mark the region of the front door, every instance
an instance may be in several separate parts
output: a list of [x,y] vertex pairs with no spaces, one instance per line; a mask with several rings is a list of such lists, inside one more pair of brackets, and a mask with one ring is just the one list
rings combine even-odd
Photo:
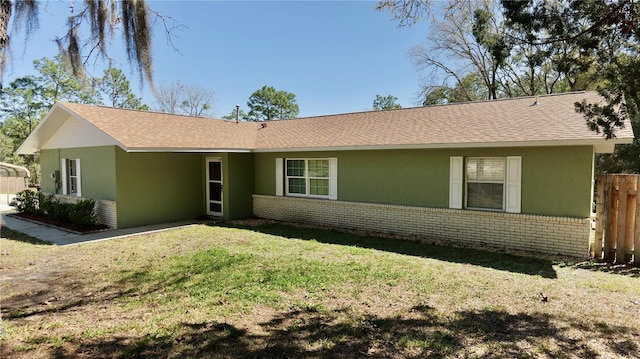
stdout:
[[222,192],[223,188],[222,177],[222,164],[220,159],[207,159],[207,215],[222,217],[223,213],[223,196]]

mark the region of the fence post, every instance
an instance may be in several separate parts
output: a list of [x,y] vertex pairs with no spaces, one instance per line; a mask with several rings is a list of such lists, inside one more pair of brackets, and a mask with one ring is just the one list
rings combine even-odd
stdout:
[[633,175],[624,176],[627,188],[626,189],[627,206],[624,208],[626,217],[625,224],[625,235],[624,248],[625,252],[624,257],[624,262],[627,263],[631,262],[634,251],[634,230],[636,219],[634,218],[637,205],[637,176]]
[[607,261],[612,262],[615,260],[617,237],[617,218],[618,190],[617,192],[618,184],[618,177],[614,175],[610,175],[610,183],[606,186],[609,193],[608,203],[606,205],[608,210],[606,235],[607,243],[607,251],[605,254]]
[[596,185],[597,190],[596,197],[596,217],[595,238],[594,245],[592,249],[592,256],[597,260],[601,260],[603,256],[602,249],[603,251],[603,238],[605,222],[605,198],[604,194],[605,194],[606,179],[605,175],[601,174],[597,176]]

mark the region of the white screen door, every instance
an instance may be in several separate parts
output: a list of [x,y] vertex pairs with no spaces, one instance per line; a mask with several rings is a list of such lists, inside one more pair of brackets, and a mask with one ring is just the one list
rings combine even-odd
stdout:
[[222,199],[223,195],[222,192],[223,188],[222,181],[222,168],[220,159],[207,159],[207,214],[215,216],[222,216],[223,209]]

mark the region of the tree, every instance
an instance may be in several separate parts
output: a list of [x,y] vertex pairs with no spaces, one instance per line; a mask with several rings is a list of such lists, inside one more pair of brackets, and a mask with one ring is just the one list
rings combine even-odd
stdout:
[[231,111],[229,115],[223,116],[221,117],[224,119],[237,121],[236,120],[248,121],[248,115],[243,109],[238,106],[236,106],[236,108]]
[[373,102],[373,108],[375,111],[384,110],[398,109],[402,108],[401,105],[396,102],[399,99],[396,97],[391,95],[385,96],[377,95]]
[[480,101],[486,99],[488,96],[487,89],[480,75],[476,73],[470,73],[462,78],[460,82],[456,83],[453,87],[445,86],[433,86],[425,88],[423,94],[424,98],[423,105],[445,104],[472,101]]
[[255,91],[250,97],[247,104],[250,110],[247,115],[248,121],[260,121],[280,119],[289,119],[296,118],[299,112],[299,108],[296,102],[295,94],[284,91],[278,91],[273,87],[264,85],[261,89]]
[[104,71],[103,77],[95,81],[98,93],[108,100],[107,104],[112,107],[119,108],[145,110],[149,110],[148,106],[143,103],[141,98],[135,95],[130,88],[130,84],[123,72],[119,69],[112,67]]
[[156,93],[156,102],[160,111],[172,114],[183,114],[191,116],[205,116],[212,112],[215,108],[214,102],[215,100],[215,92],[196,85],[184,85],[178,81],[169,85],[160,86]]
[[[95,53],[108,59],[107,47],[111,42],[116,33],[122,34],[122,38],[130,64],[137,69],[141,80],[146,79],[153,89],[152,32],[150,17],[154,17],[163,23],[170,43],[172,30],[182,25],[176,25],[174,20],[151,10],[147,5],[146,0],[119,1],[115,0],[89,0],[82,2],[71,2],[71,9],[72,15],[67,18],[67,27],[66,34],[55,39],[65,60],[69,62],[75,77],[82,78],[84,74],[84,68],[90,56]],[[0,0],[0,89],[2,85],[3,74],[8,62],[10,45],[9,22],[13,22],[14,31],[20,31],[24,26],[27,38],[38,28],[39,10],[39,2],[31,0]],[[80,39],[81,27],[88,22],[89,37],[85,39]],[[85,48],[89,49],[88,55],[84,55],[80,52]],[[170,27],[169,22],[173,23]]]

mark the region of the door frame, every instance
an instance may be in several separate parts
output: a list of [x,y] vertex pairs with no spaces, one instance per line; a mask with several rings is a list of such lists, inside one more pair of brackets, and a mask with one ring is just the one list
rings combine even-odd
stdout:
[[[205,176],[206,198],[205,203],[206,207],[206,211],[207,215],[219,217],[223,217],[224,209],[224,194],[223,187],[224,189],[223,176],[223,162],[221,157],[207,157],[205,161]],[[220,201],[220,212],[214,212],[210,210],[210,204],[211,200],[210,193],[210,175],[209,170],[211,162],[220,162],[220,181],[221,188]]]

